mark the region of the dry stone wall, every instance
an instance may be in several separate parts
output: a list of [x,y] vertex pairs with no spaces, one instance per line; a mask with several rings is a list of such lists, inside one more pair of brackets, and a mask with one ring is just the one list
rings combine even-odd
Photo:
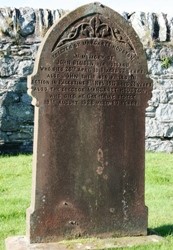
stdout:
[[[32,73],[35,56],[40,43],[46,32],[53,23],[64,15],[66,11],[60,10],[45,10],[41,9],[37,10],[30,8],[10,9],[12,8],[0,8],[0,153],[9,152],[32,152],[33,124],[33,108],[31,104],[31,99],[27,93],[27,75]],[[142,12],[132,13],[123,12],[122,14],[126,19],[129,24],[133,26],[140,38],[145,48],[148,61],[149,72],[154,84],[153,94],[146,112],[146,149],[152,151],[160,151],[173,152],[173,18],[165,14],[147,13]]]
[[35,56],[41,41],[46,32],[52,24],[62,16],[65,12],[62,10],[52,10],[54,11],[39,9],[38,11],[31,8],[25,8],[15,9],[7,8],[5,9],[0,9],[0,152],[32,152],[33,128],[33,107],[31,104],[31,99],[27,93],[27,76],[32,73]]

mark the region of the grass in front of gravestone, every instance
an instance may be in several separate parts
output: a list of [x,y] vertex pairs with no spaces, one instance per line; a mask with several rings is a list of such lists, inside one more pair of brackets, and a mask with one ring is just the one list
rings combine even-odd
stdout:
[[[0,199],[0,250],[4,250],[4,239],[9,236],[25,234],[26,220],[25,215],[26,209],[29,205],[30,201],[31,185],[31,167],[32,155],[20,155],[18,156],[0,156]],[[149,228],[165,238],[164,242],[154,245],[132,247],[131,250],[170,250],[173,245],[173,170],[172,172],[173,164],[173,155],[161,153],[146,153],[146,204],[149,208]],[[130,248],[123,248],[124,250]]]
[[31,169],[32,155],[20,155],[18,156],[10,156],[12,157],[4,156],[0,156],[0,250],[4,250],[4,239],[9,236],[16,235],[23,235],[25,232],[26,219],[25,216],[26,209],[29,205],[30,201],[31,177]]
[[[173,249],[173,154],[157,153],[147,153],[146,156],[146,204],[149,209],[149,227],[150,231],[154,231],[157,234],[164,237],[165,241],[161,243],[155,245],[141,246],[129,248],[135,250],[157,250],[159,249],[164,250],[168,250]],[[123,248],[123,250],[130,249],[128,248]]]

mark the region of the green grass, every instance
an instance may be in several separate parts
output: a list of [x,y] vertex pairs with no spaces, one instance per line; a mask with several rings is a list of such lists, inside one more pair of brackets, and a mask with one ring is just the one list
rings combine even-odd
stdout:
[[[18,156],[0,156],[0,199],[0,250],[4,250],[4,239],[9,236],[14,235],[21,235],[25,234],[26,221],[25,216],[26,208],[29,207],[30,202],[31,184],[31,175],[32,155],[20,155]],[[146,204],[149,209],[149,228],[165,238],[166,240],[160,244],[144,246],[133,247],[129,250],[169,250],[173,249],[173,155],[161,153],[146,153]],[[125,250],[130,248],[121,248]]]
[[[161,236],[165,237],[165,241],[159,244],[153,245],[133,247],[129,250],[169,250],[173,249],[173,154],[157,153],[147,153],[146,156],[146,190],[145,188],[146,204],[149,209],[149,229],[154,231]],[[122,248],[125,250],[130,248]]]
[[2,156],[0,158],[0,217],[0,250],[4,250],[4,240],[6,237],[19,234],[20,235],[25,233],[25,216],[26,208],[29,207],[30,202],[31,178],[31,166],[32,156],[21,155],[19,156],[10,156],[12,157]]

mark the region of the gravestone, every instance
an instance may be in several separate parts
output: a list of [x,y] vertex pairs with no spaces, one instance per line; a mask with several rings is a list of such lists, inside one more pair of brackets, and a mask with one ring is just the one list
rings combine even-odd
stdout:
[[106,236],[147,235],[147,209],[144,202],[144,149],[145,109],[148,101],[151,96],[152,85],[150,80],[147,76],[147,64],[144,52],[138,37],[131,26],[118,14],[99,3],[94,3],[79,8],[62,18],[48,33],[40,50],[35,67],[34,75],[30,77],[29,88],[34,99],[35,113],[34,158],[32,204],[28,211],[29,237],[31,242],[51,242],[70,238],[92,236]]
[[95,237],[134,236],[147,234],[147,210],[144,199],[144,163],[145,149],[144,145],[145,119],[145,109],[148,101],[151,96],[152,82],[148,77],[147,64],[144,52],[139,39],[133,29],[126,20],[117,13],[99,3],[93,3],[81,7],[65,16],[55,25],[48,32],[40,49],[35,66],[34,72],[29,81],[29,88],[35,107],[35,122],[32,203],[27,212],[28,237],[31,243],[52,242],[79,237]]

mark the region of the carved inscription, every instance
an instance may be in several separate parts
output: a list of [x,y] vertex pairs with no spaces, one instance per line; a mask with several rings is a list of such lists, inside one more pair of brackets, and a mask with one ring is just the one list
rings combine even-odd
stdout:
[[143,69],[130,69],[130,64],[127,62],[121,62],[116,61],[115,55],[95,54],[88,53],[86,54],[75,53],[73,60],[69,60],[61,57],[56,58],[54,66],[50,67],[40,66],[40,70],[46,75],[46,79],[34,79],[32,83],[32,91],[39,93],[46,92],[46,97],[43,103],[48,105],[52,104],[61,105],[90,105],[117,106],[121,105],[130,106],[140,106],[140,95],[145,95],[147,91],[146,87],[150,87],[150,83],[138,81],[138,75],[144,74]]
[[54,50],[52,53],[52,57],[55,58],[66,52],[69,52],[74,49],[79,49],[80,46],[91,46],[102,47],[102,46],[106,49],[113,49],[118,52],[121,52],[126,58],[127,56],[127,60],[131,61],[135,59],[137,55],[131,51],[130,51],[125,47],[127,46],[122,46],[122,44],[116,43],[116,41],[111,42],[111,41],[104,39],[99,39],[95,38],[93,39],[86,39],[78,41],[74,41],[70,43],[66,44],[59,48]]

